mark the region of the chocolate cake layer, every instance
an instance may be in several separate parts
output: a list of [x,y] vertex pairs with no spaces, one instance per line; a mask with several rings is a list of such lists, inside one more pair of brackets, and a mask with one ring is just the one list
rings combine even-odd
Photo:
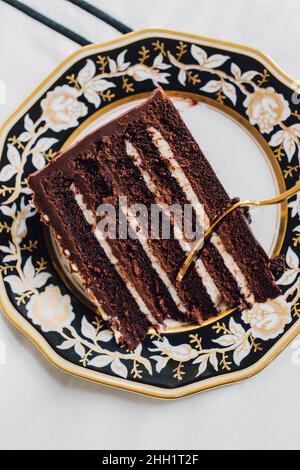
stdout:
[[[176,167],[176,165],[171,158],[163,158],[159,150],[153,141],[153,133],[151,133],[151,126],[154,131],[154,124],[157,128],[157,117],[147,113],[147,117],[145,121],[132,122],[128,127],[128,133],[131,137],[131,141],[140,157],[142,163],[142,167],[146,168],[155,187],[156,200],[158,200],[169,205],[178,204],[182,207],[191,203],[193,207],[193,221],[195,226],[196,215],[198,215],[200,220],[202,227],[206,227],[205,215],[201,207],[198,214],[195,214],[200,204],[192,189],[188,187],[189,183],[186,179],[181,169]],[[199,258],[203,261],[204,266],[206,270],[206,276],[210,276],[226,302],[231,307],[246,307],[247,303],[244,295],[239,289],[236,281],[221,259],[221,256],[209,240],[203,249]],[[189,244],[187,247],[187,253],[192,249],[193,245]],[[168,156],[172,150],[167,149]]]
[[[189,182],[200,202],[204,205],[205,211],[210,222],[232,204],[230,199],[198,145],[172,103],[166,96],[162,94],[161,98],[156,97],[152,100],[147,109],[147,121],[154,120],[158,130],[169,145],[175,158],[183,170],[188,174]],[[237,210],[226,219],[217,233],[224,245],[226,251],[233,257],[246,280],[247,286],[255,302],[262,302],[280,295],[280,289],[276,284],[271,269],[270,261],[263,249],[256,240],[245,219],[241,210]]]
[[[150,213],[151,205],[156,203],[155,199],[145,183],[138,169],[133,163],[126,153],[126,145],[123,138],[117,135],[114,135],[96,143],[98,154],[99,167],[104,176],[111,179],[110,183],[116,193],[127,195],[129,205],[138,203],[145,205]],[[201,279],[194,268],[192,268],[180,286],[177,286],[177,293],[187,310],[186,315],[189,320],[192,317],[200,323],[204,319],[216,315],[217,310],[206,290]],[[173,286],[175,286],[177,274],[186,256],[174,234],[174,227],[171,225],[171,230],[170,239],[159,239],[157,240],[149,238],[147,241],[150,249],[169,278]]]
[[[134,286],[156,321],[152,321],[153,324],[162,323],[166,317],[169,317],[183,321],[185,318],[182,311],[178,308],[177,301],[177,294],[172,297],[169,291],[156,271],[138,239],[120,239],[119,228],[117,223],[116,232],[117,238],[107,240],[115,257],[116,257],[123,272],[123,278],[127,277]],[[81,155],[72,162],[74,165],[74,187],[76,187],[78,193],[83,195],[83,202],[94,218],[94,229],[96,228],[97,220],[97,209],[100,204],[110,204],[115,207],[118,214],[120,209],[118,198],[113,196],[114,192],[109,182],[104,178],[100,172],[100,166],[97,158],[92,155]],[[105,192],[99,191],[99,187],[105,188]]]
[[[49,165],[29,178],[29,182],[34,194],[34,201],[44,220],[53,227],[65,252],[82,277],[88,294],[102,306],[116,334],[117,340],[133,349],[144,337],[151,325],[163,327],[166,318],[202,322],[228,307],[244,307],[276,297],[281,293],[275,282],[270,261],[256,240],[242,211],[237,211],[226,220],[203,249],[200,257],[188,272],[182,283],[176,287],[176,276],[194,242],[186,236],[168,207],[176,204],[181,207],[192,205],[191,218],[194,229],[199,221],[202,228],[206,228],[214,218],[233,203],[230,199],[173,105],[161,89],[157,89],[145,103],[97,130],[58,157]],[[138,217],[132,209],[123,214],[119,201],[120,196],[126,197],[128,206],[143,204],[150,215],[153,204],[157,204],[170,223],[170,238],[165,240],[159,232],[153,239],[141,229]],[[101,224],[101,216],[97,211],[100,204],[110,204],[117,210],[116,238],[105,238]],[[127,229],[135,233],[136,237],[123,239],[120,235],[121,219],[124,215]]]
[[129,293],[120,277],[109,261],[103,250],[97,242],[74,199],[70,186],[71,180],[59,171],[55,171],[45,179],[42,179],[40,189],[44,194],[45,200],[47,200],[47,208],[43,206],[43,212],[46,208],[52,226],[59,237],[59,242],[64,251],[69,253],[68,257],[73,271],[80,273],[84,281],[85,287],[102,307],[110,322],[112,328],[117,334],[120,343],[128,346],[133,349],[143,340],[150,325],[146,317],[141,311],[135,300]]

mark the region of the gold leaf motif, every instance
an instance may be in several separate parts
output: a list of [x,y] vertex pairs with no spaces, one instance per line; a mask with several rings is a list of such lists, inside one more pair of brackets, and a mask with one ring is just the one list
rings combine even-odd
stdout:
[[187,74],[188,79],[193,85],[197,85],[197,84],[201,83],[202,80],[200,79],[199,74],[195,73],[191,72],[193,71],[188,71]]
[[27,292],[26,292],[17,297],[16,296],[17,305],[20,306],[22,304],[26,304],[26,300],[30,298],[34,293],[34,291],[32,290]]
[[66,77],[67,81],[70,86],[74,86],[79,92],[80,88],[81,88],[79,83],[77,79],[73,73],[72,75],[70,75]]
[[87,367],[88,364],[93,353],[93,350],[91,349],[89,349],[80,360],[79,362],[84,366],[82,367]]
[[265,69],[264,69],[263,73],[260,73],[261,78],[262,79],[258,80],[257,84],[260,88],[261,87],[268,82],[268,81],[270,77],[270,73]]
[[10,233],[11,229],[6,222],[4,222],[2,223],[1,221],[0,226],[0,234],[5,231],[8,233]]
[[256,341],[252,335],[250,335],[250,339],[251,347],[256,354],[258,351],[262,351],[263,348],[262,348],[261,344]]
[[12,145],[16,146],[19,150],[24,150],[25,148],[25,146],[19,141],[15,135],[14,136],[8,139],[8,143],[9,141]]
[[0,189],[0,196],[6,197],[5,196],[8,194],[12,193],[15,189],[15,187],[9,187],[5,185],[3,185]]
[[280,162],[282,161],[282,159],[285,155],[284,149],[283,148],[283,144],[282,144],[274,151],[274,155],[276,159]]
[[44,156],[47,162],[49,162],[54,159],[57,155],[57,152],[54,152],[51,148],[49,151],[43,152],[43,156]]
[[300,114],[296,109],[296,111],[291,113],[291,115],[295,117],[300,121]]
[[38,243],[37,239],[36,241],[30,240],[28,244],[24,244],[21,246],[21,250],[23,251],[27,251],[32,253],[33,251],[37,249]]
[[221,104],[225,104],[224,103],[226,99],[226,97],[223,93],[222,90],[220,90],[216,93],[216,97],[217,101]]
[[190,339],[190,344],[194,344],[194,347],[198,350],[200,351],[202,348],[202,338],[200,338],[198,334],[191,334],[189,335]]
[[37,262],[36,274],[40,274],[39,273],[46,270],[48,264],[46,260],[42,257],[40,261],[39,259]]
[[141,379],[143,374],[141,369],[139,369],[139,364],[135,359],[133,362],[133,367],[131,371],[131,375],[132,375],[134,379]]
[[99,68],[99,73],[101,74],[105,73],[106,67],[108,65],[108,61],[107,57],[100,55],[98,55],[97,58],[96,63],[98,64]]
[[226,334],[231,334],[231,331],[226,327],[225,323],[223,323],[217,322],[216,325],[215,325],[211,328],[216,331],[217,334],[220,334],[221,332],[225,335]]
[[231,363],[228,359],[228,355],[225,353],[223,354],[222,355],[222,360],[220,362],[222,369],[222,370],[231,371],[231,369],[232,361]]
[[103,320],[98,314],[94,319],[92,323],[95,326],[96,330],[96,337],[102,328],[103,326]]
[[185,42],[180,41],[178,45],[176,47],[177,50],[176,57],[178,61],[181,60],[183,56],[187,53],[187,44],[183,43]]
[[6,276],[7,276],[8,273],[14,271],[15,267],[16,266],[12,265],[5,264],[0,266],[0,274]]
[[100,92],[99,94],[104,102],[111,102],[115,97],[115,93],[114,93],[109,90],[108,91]]
[[129,93],[134,92],[134,84],[133,82],[129,82],[129,79],[126,77],[122,77],[122,89],[126,92],[124,93]]
[[284,171],[284,178],[287,179],[289,177],[293,177],[294,173],[297,173],[300,167],[299,165],[294,165],[296,166],[287,166],[287,167]]
[[295,247],[299,245],[300,245],[300,232],[298,232],[295,236],[294,238],[293,236],[293,244]]
[[186,374],[184,370],[184,364],[181,362],[179,362],[179,363],[175,369],[173,370],[174,374],[173,377],[177,379],[178,381],[182,381],[184,377],[185,373]]
[[298,303],[294,303],[292,307],[292,313],[293,317],[296,317],[300,319],[300,302]]
[[162,41],[158,40],[157,41],[152,43],[152,44],[154,51],[159,51],[162,55],[166,57],[167,55],[165,48],[165,44]]
[[138,53],[139,57],[140,56],[138,60],[139,60],[139,63],[144,64],[146,60],[150,58],[150,50],[148,49],[144,46],[142,46]]

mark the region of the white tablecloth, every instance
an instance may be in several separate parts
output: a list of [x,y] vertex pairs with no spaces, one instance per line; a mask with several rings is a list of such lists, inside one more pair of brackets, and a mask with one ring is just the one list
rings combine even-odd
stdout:
[[[179,449],[300,448],[298,423],[299,415],[300,367],[293,363],[291,346],[263,372],[249,381],[178,401],[168,402],[155,400],[107,388],[65,375],[47,362],[30,342],[0,315],[0,340],[6,344],[6,365],[0,365],[0,448],[51,449],[70,448],[97,449]],[[174,29],[251,45],[267,53],[291,76],[300,80],[299,38],[300,0],[183,0],[89,0],[134,29],[157,26]],[[78,45],[0,1],[0,77],[7,85],[7,103],[0,105],[0,124],[50,71],[67,56],[77,49]],[[92,41],[103,41],[121,35],[111,27],[63,0],[28,0],[22,1]]]

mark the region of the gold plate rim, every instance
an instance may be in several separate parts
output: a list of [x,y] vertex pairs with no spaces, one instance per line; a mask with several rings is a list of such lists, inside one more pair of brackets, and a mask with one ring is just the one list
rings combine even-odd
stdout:
[[[166,389],[150,385],[142,384],[107,375],[98,371],[84,370],[79,366],[70,363],[59,356],[49,345],[42,335],[20,315],[7,297],[3,279],[1,274],[0,279],[0,306],[7,319],[31,340],[49,361],[64,372],[85,379],[105,385],[158,398],[168,399],[181,398],[243,380],[251,377],[260,372],[278,356],[300,332],[300,319],[296,322],[292,328],[256,363],[251,367],[219,377],[210,378],[201,382],[172,389]],[[119,38],[106,42],[85,46],[76,51],[68,57],[59,65],[48,76],[8,118],[0,127],[0,135],[1,139],[0,148],[1,153],[7,133],[21,111],[26,112],[32,100],[38,98],[46,87],[54,78],[58,77],[61,71],[83,54],[87,55],[93,50],[97,50],[111,46],[118,46],[124,42],[133,41],[139,37],[142,38],[144,34],[151,38],[160,35],[169,36],[176,39],[185,37],[189,40],[220,46],[235,50],[251,57],[255,56],[263,64],[267,64],[273,71],[279,80],[292,90],[296,89],[296,81],[287,74],[268,56],[257,49],[240,44],[167,29],[155,28],[147,28],[129,33]]]

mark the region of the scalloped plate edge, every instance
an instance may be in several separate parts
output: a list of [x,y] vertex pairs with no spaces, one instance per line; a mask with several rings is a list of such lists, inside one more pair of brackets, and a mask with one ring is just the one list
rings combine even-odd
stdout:
[[[184,397],[237,382],[251,377],[260,372],[280,354],[300,332],[300,320],[296,322],[268,352],[253,366],[221,376],[204,380],[202,382],[171,389],[136,383],[96,371],[84,369],[60,357],[49,345],[42,335],[22,317],[7,298],[4,283],[1,275],[0,282],[0,305],[6,318],[28,337],[51,363],[61,370],[71,375],[109,386],[158,398],[171,399]],[[173,30],[155,28],[139,30],[110,41],[83,47],[64,60],[30,95],[4,123],[0,128],[0,136],[2,140],[0,147],[1,152],[8,130],[15,124],[20,113],[26,113],[33,101],[37,100],[51,84],[55,82],[57,78],[80,58],[86,57],[93,51],[99,52],[103,50],[108,51],[129,43],[133,40],[159,36],[192,40],[207,46],[211,45],[220,46],[225,50],[232,51],[242,51],[244,55],[250,56],[269,68],[276,78],[291,89],[296,91],[296,81],[289,76],[270,58],[257,49],[238,44],[192,34],[183,33]]]

